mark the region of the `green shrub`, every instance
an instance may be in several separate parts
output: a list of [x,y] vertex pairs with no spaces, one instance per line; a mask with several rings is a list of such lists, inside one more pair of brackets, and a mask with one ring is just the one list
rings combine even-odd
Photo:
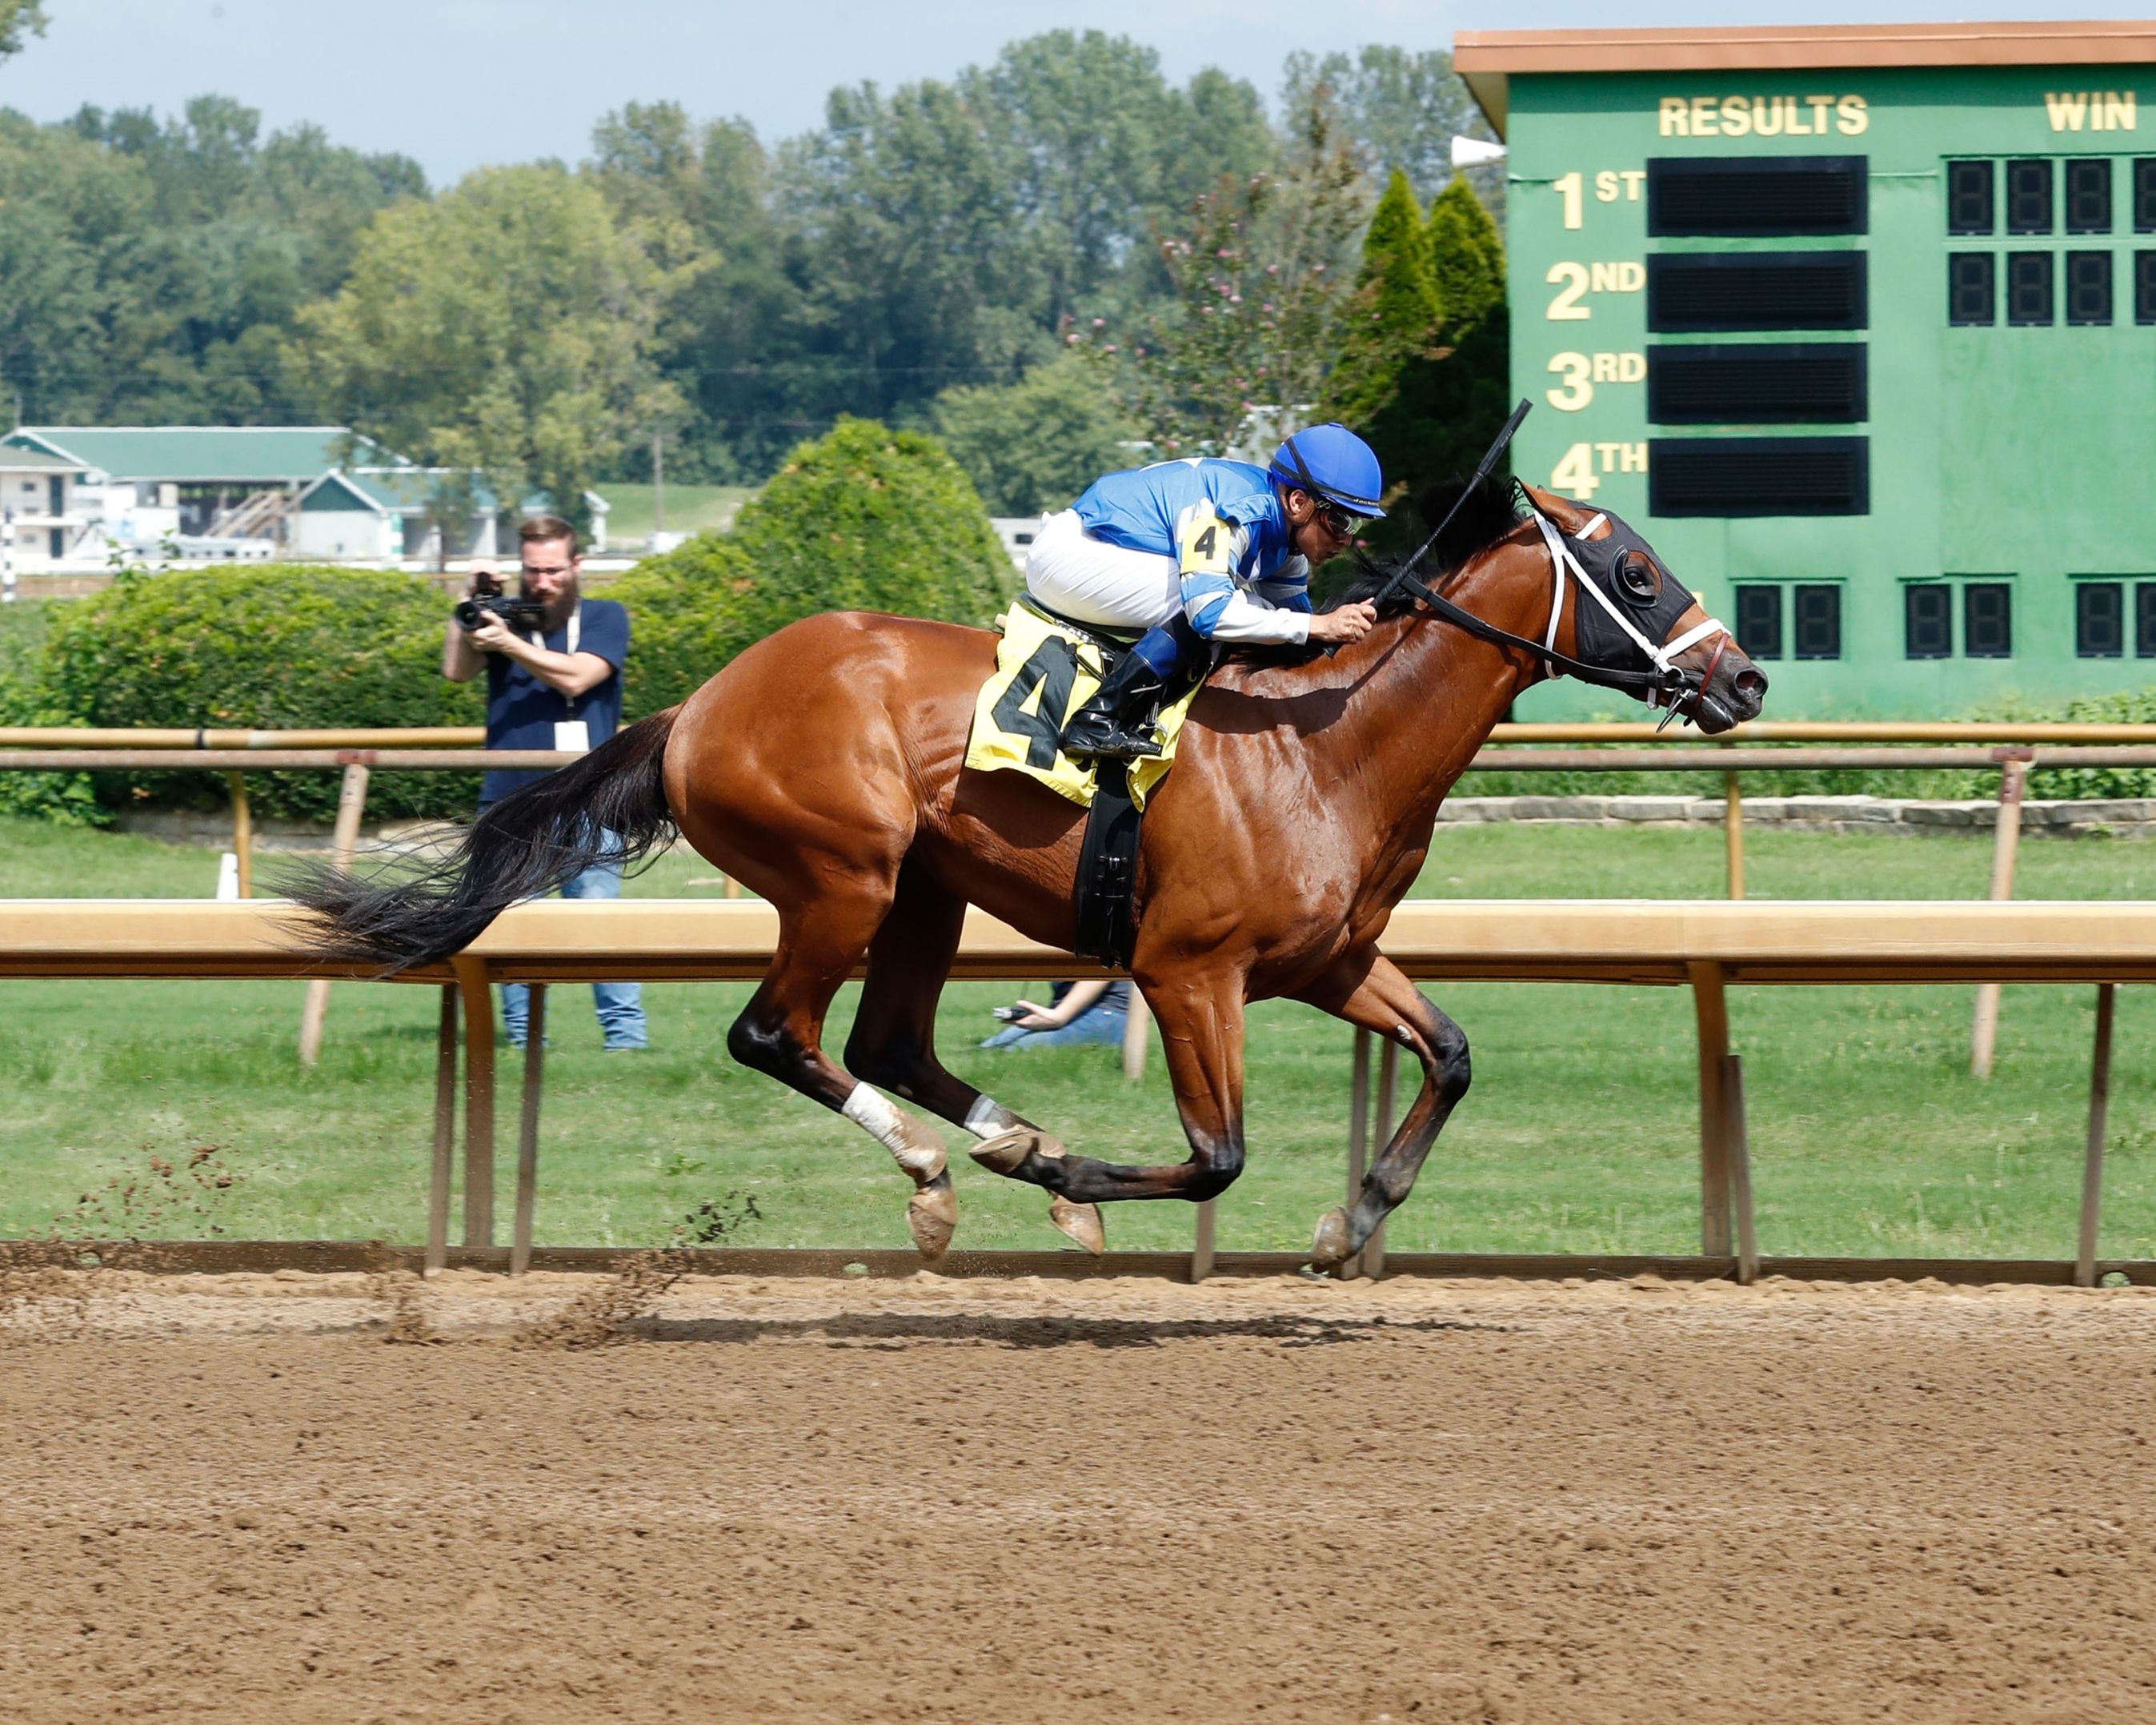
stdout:
[[673,552],[646,560],[606,592],[629,607],[634,630],[626,692],[628,711],[639,716],[682,701],[740,650],[788,623],[819,612],[860,608],[985,625],[1015,590],[1016,578],[972,482],[933,438],[844,418],[829,434],[796,448],[783,469],[744,509],[730,534],[699,536]]
[[[480,724],[484,719],[483,684],[451,685],[439,675],[446,602],[424,577],[305,566],[261,565],[202,572],[129,572],[98,596],[54,608],[40,691],[49,721],[104,726],[305,729]],[[389,773],[377,776],[367,800],[371,817],[467,814],[476,801],[476,777],[455,773]],[[223,806],[228,793],[219,773],[98,774],[98,796],[107,805]],[[248,779],[255,809],[264,814],[326,820],[333,815],[339,788],[334,772],[252,772]]]
[[[22,600],[0,607],[0,726],[49,726],[66,723],[65,716],[47,706],[42,686],[49,601]],[[93,781],[85,773],[0,773],[0,814],[47,819],[61,825],[102,825],[108,817],[95,800]]]
[[[2060,768],[2040,770],[2030,774],[2029,795],[2042,798],[2118,798],[2156,797],[2156,768]],[[2076,699],[2068,703],[2064,717],[2071,721],[2096,723],[2156,723],[2156,687],[2139,690]]]

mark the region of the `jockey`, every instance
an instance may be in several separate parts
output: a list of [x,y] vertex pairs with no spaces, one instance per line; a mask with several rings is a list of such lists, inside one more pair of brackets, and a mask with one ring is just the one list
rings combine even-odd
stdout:
[[1373,450],[1345,427],[1332,423],[1303,429],[1282,444],[1268,466],[1199,457],[1111,474],[1095,482],[1070,509],[1047,518],[1029,550],[1027,588],[1048,608],[1083,624],[1147,631],[1117,662],[1095,696],[1071,715],[1060,742],[1070,756],[1132,761],[1159,747],[1152,723],[1168,686],[1194,661],[1204,671],[1213,642],[1294,644],[1358,640],[1374,623],[1375,609],[1367,601],[1314,615],[1307,591],[1309,570],[1344,550],[1358,519],[1381,518],[1382,470]]

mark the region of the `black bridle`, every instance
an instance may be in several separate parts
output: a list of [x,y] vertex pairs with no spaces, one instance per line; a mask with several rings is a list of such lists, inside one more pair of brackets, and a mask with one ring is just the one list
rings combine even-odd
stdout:
[[[1445,598],[1413,572],[1416,566],[1433,550],[1466,499],[1487,479],[1532,408],[1531,401],[1521,399],[1450,508],[1424,543],[1388,577],[1359,547],[1353,547],[1354,558],[1365,572],[1383,582],[1373,601],[1380,608],[1397,593],[1405,593],[1428,607],[1435,616],[1477,639],[1499,646],[1524,650],[1558,674],[1620,691],[1644,691],[1657,704],[1666,704],[1671,716],[1695,715],[1707,681],[1722,655],[1718,649],[1705,675],[1695,675],[1674,665],[1637,670],[1606,666],[1559,652],[1553,646],[1512,633],[1478,617]],[[1535,517],[1548,520],[1530,496],[1526,500]],[[1560,565],[1558,604],[1562,605],[1563,580]]]

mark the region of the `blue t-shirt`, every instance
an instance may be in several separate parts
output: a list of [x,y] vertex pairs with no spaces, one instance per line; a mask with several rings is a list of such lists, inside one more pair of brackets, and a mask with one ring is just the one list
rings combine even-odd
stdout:
[[[555,724],[573,719],[585,721],[590,746],[595,747],[612,737],[619,726],[623,695],[620,672],[629,652],[630,633],[628,613],[620,603],[602,599],[582,599],[575,619],[576,651],[595,654],[613,666],[613,674],[574,701],[547,685],[526,665],[497,652],[485,655],[488,688],[487,748],[550,749],[556,747]],[[546,773],[541,770],[491,770],[484,778],[480,800],[482,809]],[[569,619],[562,627],[547,631],[542,644],[551,651],[571,652]]]

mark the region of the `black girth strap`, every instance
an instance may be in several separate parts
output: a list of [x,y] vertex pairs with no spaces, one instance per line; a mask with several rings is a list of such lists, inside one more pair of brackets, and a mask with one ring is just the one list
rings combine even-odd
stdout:
[[1096,791],[1089,811],[1075,882],[1076,952],[1115,969],[1128,968],[1137,932],[1133,903],[1142,814],[1131,798],[1125,763],[1102,760],[1097,763]]

